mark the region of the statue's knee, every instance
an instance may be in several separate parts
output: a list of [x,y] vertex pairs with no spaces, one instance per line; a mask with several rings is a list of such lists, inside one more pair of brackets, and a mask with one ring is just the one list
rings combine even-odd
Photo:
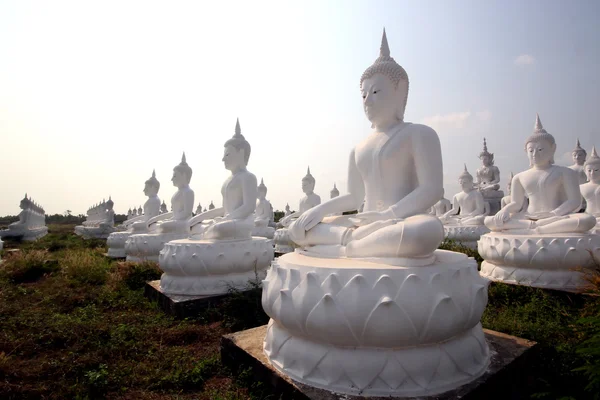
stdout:
[[597,222],[596,218],[592,215],[588,214],[575,214],[579,216],[579,225],[580,229],[584,232],[586,232],[590,230],[595,227]]

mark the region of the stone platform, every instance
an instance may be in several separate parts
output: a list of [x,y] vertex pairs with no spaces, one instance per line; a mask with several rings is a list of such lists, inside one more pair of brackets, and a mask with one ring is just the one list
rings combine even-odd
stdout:
[[[453,390],[441,394],[409,399],[430,400],[470,400],[490,398],[500,398],[507,399],[514,398],[511,394],[518,393],[520,388],[528,384],[520,379],[526,375],[526,363],[537,343],[501,333],[484,329],[485,337],[490,349],[491,357],[491,363],[487,370],[481,377],[470,383]],[[267,330],[267,325],[223,336],[221,340],[221,355],[222,363],[235,371],[241,367],[251,367],[253,371],[253,378],[267,384],[272,387],[275,398],[282,398],[288,400],[358,400],[362,399],[377,400],[383,400],[385,397],[367,397],[337,394],[321,389],[314,388],[294,381],[275,370],[268,361],[263,351],[263,343]]]
[[229,295],[228,293],[216,295],[199,295],[195,296],[166,294],[160,289],[160,280],[156,280],[147,282],[144,289],[144,293],[145,297],[152,301],[156,301],[161,309],[168,314],[182,319],[190,317],[194,317],[207,308],[216,306]]

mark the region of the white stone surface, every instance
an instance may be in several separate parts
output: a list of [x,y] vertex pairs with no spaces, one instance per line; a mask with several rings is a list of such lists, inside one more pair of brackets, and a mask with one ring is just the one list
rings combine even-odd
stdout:
[[145,183],[143,192],[148,198],[143,207],[143,214],[136,217],[132,217],[126,220],[123,224],[124,229],[110,234],[107,240],[108,251],[107,256],[113,258],[122,258],[126,257],[125,246],[127,239],[133,234],[138,234],[150,232],[147,222],[152,218],[160,214],[161,202],[157,194],[160,188],[160,183],[156,178],[155,170],[152,175]]
[[10,224],[6,230],[0,230],[0,237],[9,237],[20,238],[25,241],[34,241],[46,235],[48,231],[48,229],[45,224],[45,212],[43,208],[37,204],[29,196],[29,199],[26,193],[24,197],[20,202],[19,206],[22,210],[19,214],[19,221]]
[[595,147],[593,147],[592,151],[584,166],[585,171],[589,182],[588,182],[579,186],[583,197],[587,204],[586,207],[586,213],[591,215],[596,218],[597,221],[595,231],[600,230],[600,158],[597,153]]
[[[299,382],[339,393],[367,396],[420,396],[437,394],[470,382],[485,372],[489,364],[490,354],[479,322],[487,301],[487,281],[478,275],[476,261],[460,253],[436,250],[444,237],[443,226],[437,217],[425,213],[443,196],[443,174],[441,150],[437,133],[427,126],[403,122],[408,92],[408,77],[405,70],[391,58],[384,30],[380,56],[360,79],[364,110],[375,130],[351,152],[348,170],[348,193],[329,200],[306,211],[289,225],[290,238],[301,248],[276,259],[263,284],[263,307],[271,319],[264,344],[265,355],[275,368]],[[355,215],[326,217],[331,214],[359,209],[363,203],[362,211]]]
[[276,230],[274,234],[274,243],[275,249],[273,250],[277,253],[286,254],[294,251],[295,247],[294,243],[289,236],[289,232],[287,228],[282,228]]
[[125,246],[125,250],[127,261],[140,261],[144,260],[153,261],[158,261],[158,256],[164,245],[168,241],[186,238],[190,235],[190,226],[189,222],[192,215],[194,202],[194,192],[189,186],[192,175],[192,170],[187,163],[184,152],[180,164],[174,167],[172,181],[174,186],[178,189],[171,199],[171,207],[173,211],[166,213],[159,214],[145,221],[143,226],[147,227],[148,231],[156,233],[138,234],[132,234],[127,240]]
[[262,306],[271,318],[263,349],[273,367],[297,381],[336,392],[366,396],[420,396],[436,394],[458,387],[481,375],[489,364],[489,351],[479,322],[487,301],[487,282],[478,275],[476,262],[462,254],[437,250],[435,264],[426,267],[404,268],[349,259],[321,259],[294,253],[284,255],[275,260],[263,284]]
[[[556,146],[553,136],[544,129],[538,116],[535,124],[534,133],[526,139],[526,149],[532,168],[513,176],[510,202],[493,217],[486,217],[485,224],[493,232],[481,237],[478,248],[483,260],[481,274],[491,279],[511,283],[572,291],[585,289],[585,285],[580,269],[589,267],[591,260],[589,250],[597,257],[600,238],[589,233],[597,221],[589,214],[576,213],[580,208],[582,200],[577,173],[570,168],[553,165]],[[530,200],[524,209],[526,199]]]
[[586,183],[588,180],[584,166],[586,159],[587,154],[586,150],[581,147],[579,139],[577,139],[575,148],[572,152],[572,157],[574,162],[575,163],[568,167],[577,173],[580,185]]
[[104,200],[88,209],[86,219],[82,224],[77,226],[74,228],[75,234],[85,239],[107,239],[110,234],[116,231],[114,224],[114,203],[109,195],[109,201]]
[[161,277],[161,290],[166,293],[185,295],[204,295],[225,293],[232,287],[241,289],[247,286],[249,280],[263,276],[273,257],[272,242],[265,238],[251,237],[252,231],[255,227],[255,213],[259,189],[256,177],[246,169],[251,150],[250,145],[241,133],[241,127],[237,121],[234,136],[225,143],[223,160],[225,168],[232,172],[222,186],[223,207],[215,208],[196,216],[189,221],[192,234],[191,239],[170,241],[160,253],[159,264],[164,273]]
[[457,242],[465,246],[475,250],[478,248],[478,241],[482,235],[490,232],[488,228],[484,225],[472,226],[456,226],[445,225],[444,230],[446,238]]
[[440,217],[452,209],[452,204],[449,200],[444,197],[443,198],[444,194],[442,194],[442,198],[430,208],[429,213],[430,215],[434,215],[435,216]]
[[481,275],[492,280],[507,283],[569,291],[579,291],[587,288],[589,284],[586,279],[586,269],[595,267],[593,257],[600,261],[600,236],[593,234],[514,235],[503,233],[492,233],[481,236],[478,250],[484,261],[481,267]]

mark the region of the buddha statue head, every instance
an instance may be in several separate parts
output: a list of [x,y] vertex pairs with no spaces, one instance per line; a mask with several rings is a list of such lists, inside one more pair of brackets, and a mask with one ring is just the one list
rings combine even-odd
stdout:
[[482,162],[484,167],[489,167],[494,165],[494,155],[493,153],[489,153],[487,147],[486,139],[484,137],[483,142],[483,150],[480,154],[479,157]]
[[28,209],[26,208],[30,207],[31,202],[30,199],[29,200],[26,193],[24,197],[20,202],[19,207],[23,210]]
[[192,170],[189,166],[186,161],[185,153],[184,151],[180,164],[174,167],[173,171],[173,175],[172,179],[173,185],[179,188],[182,188],[186,186],[190,183],[192,175]]
[[330,198],[332,199],[339,196],[340,194],[339,190],[337,188],[335,182],[333,188],[330,192]]
[[583,166],[586,161],[587,153],[581,146],[580,143],[579,139],[577,139],[576,144],[576,148],[573,150],[572,155],[573,161],[574,161],[576,165]]
[[150,197],[155,196],[157,195],[160,188],[160,182],[156,179],[155,170],[153,170],[152,175],[147,181],[145,181],[144,193],[145,195]]
[[138,207],[138,215],[142,215],[143,213],[143,209],[141,205]]
[[111,196],[109,196],[109,200],[106,202],[105,203],[105,208],[108,210],[112,210],[114,205],[114,203],[111,198]]
[[302,178],[302,190],[305,194],[309,194],[313,193],[315,185],[316,182],[314,177],[311,175],[310,171],[310,167],[308,167],[306,176]]
[[539,115],[536,114],[536,120],[533,134],[528,137],[525,143],[525,147],[530,163],[532,167],[546,168],[553,164],[554,164],[554,156],[556,149],[556,145],[554,137],[543,128]]
[[469,173],[465,163],[463,172],[461,174],[458,179],[458,182],[464,192],[469,192],[473,190],[474,188],[474,180],[473,176]]
[[162,213],[166,213],[168,211],[167,206],[164,200],[163,199],[162,205],[161,203],[160,209]]
[[199,214],[202,212],[202,208],[201,203],[199,203],[196,209],[196,212],[194,213]]
[[380,50],[380,55],[371,66],[366,69],[362,75],[360,81],[360,85],[363,101],[363,107],[366,115],[374,128],[378,128],[382,130],[388,128],[396,123],[404,120],[404,114],[407,101],[409,86],[409,80],[406,72],[390,55],[390,51],[387,40],[385,29],[384,28]]
[[239,125],[239,118],[236,123],[235,132],[232,138],[225,142],[224,147],[224,155],[222,160],[225,164],[225,168],[233,173],[246,168],[248,163],[251,151],[250,145],[241,133],[240,123]]
[[267,192],[267,188],[265,184],[264,185],[264,181],[261,177],[261,181],[257,188],[258,192],[258,198],[262,200],[264,200],[266,197]]
[[286,203],[285,210],[286,212],[290,212],[290,208],[289,203]]
[[594,146],[590,155],[587,159],[584,165],[584,169],[589,181],[596,184],[600,184],[600,158],[597,153],[595,146]]
[[208,209],[211,210],[215,209],[215,206],[211,200],[211,204],[210,202]]

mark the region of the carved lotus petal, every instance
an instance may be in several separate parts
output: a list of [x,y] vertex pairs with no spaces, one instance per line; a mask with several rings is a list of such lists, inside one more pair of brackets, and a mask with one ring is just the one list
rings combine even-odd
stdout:
[[510,248],[505,254],[504,259],[504,263],[508,265],[516,265],[517,260],[521,257],[517,254],[518,250],[517,248]]
[[350,359],[346,358],[343,360],[344,364],[344,370],[347,376],[356,387],[360,390],[364,389],[374,381],[383,369],[386,363],[385,357],[381,357],[377,352],[373,352],[369,349],[357,349],[355,356]]
[[582,251],[577,250],[575,247],[570,247],[566,252],[563,260],[563,264],[572,268],[581,268],[586,267],[589,263],[589,253]]
[[[290,345],[287,349],[285,357],[285,364],[290,372],[303,378],[311,374],[320,362],[327,354],[328,348],[318,343],[315,343],[310,352],[305,351],[304,346]],[[301,359],[303,363],[296,363],[295,360],[298,360]],[[320,350],[315,351],[315,347]]]
[[478,324],[484,311],[487,304],[488,293],[488,289],[487,284],[479,285],[481,284],[475,284],[471,286],[472,296],[470,297],[471,301],[471,304],[468,318],[466,319],[465,324],[463,328],[467,329]]
[[385,275],[380,276],[375,284],[373,288],[373,292],[376,293],[379,298],[384,297],[382,296],[387,296],[393,299],[395,298],[398,291],[398,287],[394,282],[388,275],[384,274]]
[[530,264],[535,267],[539,268],[540,267],[544,267],[544,265],[553,264],[552,255],[548,248],[544,247],[540,247],[534,255],[531,260]]
[[509,252],[512,248],[519,247],[521,243],[517,240],[512,241],[512,240],[505,238],[498,238],[498,242],[499,242],[496,246],[497,249],[500,254],[505,254]]
[[344,312],[346,318],[349,322],[351,330],[358,337],[363,330],[366,320],[379,299],[378,294],[373,292],[367,280],[360,274],[356,274],[340,291],[336,297],[337,303]]
[[426,319],[425,310],[429,310],[432,299],[428,298],[423,298],[422,294],[424,289],[425,284],[421,278],[414,274],[410,274],[405,279],[401,286],[395,301],[398,304],[403,308],[410,317],[413,324],[419,336],[421,336]]
[[440,353],[437,346],[426,346],[403,350],[401,359],[396,358],[402,365],[408,376],[422,388],[427,388],[432,380],[439,365],[440,361]]
[[292,299],[294,307],[299,318],[304,319],[306,318],[324,294],[319,284],[318,277],[315,272],[308,272],[302,282],[292,291]]
[[437,293],[435,297],[433,310],[430,315],[424,330],[421,334],[421,343],[430,343],[434,341],[442,340],[446,339],[447,332],[455,331],[457,326],[465,325],[466,315],[462,314],[453,301],[449,296],[443,293]]
[[334,351],[329,351],[330,348],[326,347],[323,351],[325,355],[321,361],[318,366],[319,371],[321,372],[321,376],[323,376],[323,384],[327,385],[331,385],[339,381],[342,376],[344,372],[343,368],[340,368],[340,365],[343,365],[343,360],[338,357],[337,358],[338,352]]
[[373,346],[379,343],[383,344],[387,347],[409,345],[418,339],[418,333],[412,322],[404,310],[389,297],[384,297],[374,309],[369,316],[366,322],[364,330],[362,333],[361,343]]
[[395,357],[388,357],[387,363],[384,368],[379,375],[379,378],[385,382],[392,390],[396,390],[406,381],[408,376],[401,364],[397,361]]
[[[482,351],[481,347],[476,337],[469,334],[468,336],[460,338],[454,345],[445,347],[444,349],[446,353],[453,362],[458,370],[468,375],[472,376],[476,374],[480,371],[481,362],[483,361],[485,356]],[[477,354],[478,357],[477,362],[473,362],[473,352],[469,352],[467,353],[462,350],[466,348],[473,349],[477,348],[480,350]]]
[[288,330],[293,331],[301,331],[301,325],[296,318],[297,315],[295,311],[290,291],[286,289],[281,289],[279,295],[272,307],[272,311],[279,324]]
[[529,261],[534,255],[537,250],[537,246],[536,246],[534,241],[530,239],[525,239],[519,248],[520,253],[524,255],[524,259],[519,263],[527,265]]
[[300,271],[294,268],[289,268],[289,273],[286,280],[284,284],[284,288],[289,290],[292,291],[301,281],[301,275]]
[[265,345],[264,349],[266,354],[273,359],[276,358],[280,350],[283,346],[292,336],[288,332],[284,331],[281,332],[276,335],[272,335],[273,323],[272,319],[267,329],[267,337],[265,341]]
[[310,313],[305,324],[305,332],[315,340],[330,344],[331,338],[335,338],[336,344],[340,345],[355,346],[359,345],[358,341],[341,309],[331,295],[325,294]]
[[333,273],[327,277],[321,285],[321,287],[324,293],[328,293],[332,295],[332,296],[336,296],[338,293],[342,288],[342,286],[339,281],[337,274]]

